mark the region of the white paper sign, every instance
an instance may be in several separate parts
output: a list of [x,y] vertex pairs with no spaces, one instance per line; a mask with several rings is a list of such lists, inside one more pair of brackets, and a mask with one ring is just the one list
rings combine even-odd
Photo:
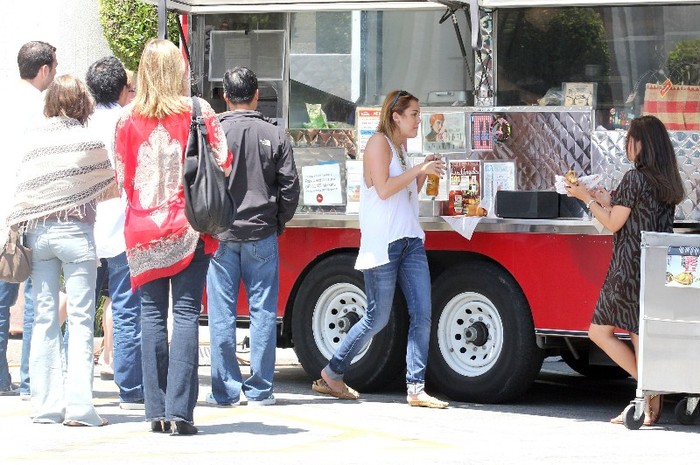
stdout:
[[342,205],[342,194],[341,187],[340,166],[337,162],[327,164],[307,166],[302,167],[303,191],[303,201],[305,205],[313,206],[324,205]]

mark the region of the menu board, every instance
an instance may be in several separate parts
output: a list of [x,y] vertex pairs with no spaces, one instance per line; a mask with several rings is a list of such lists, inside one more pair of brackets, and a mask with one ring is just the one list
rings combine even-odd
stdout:
[[494,199],[497,191],[502,190],[516,190],[515,179],[515,161],[483,161],[483,167],[481,187],[482,191],[482,198],[487,199]]
[[[356,111],[357,136],[358,158],[362,158],[368,141],[372,135],[376,132],[380,121],[381,112],[381,108],[377,107],[358,107]],[[408,139],[405,149],[406,153],[423,153],[423,147],[421,135],[421,126],[419,125],[417,137]]]
[[481,162],[478,160],[448,160],[448,168],[450,180],[449,190],[461,190],[464,196],[468,196],[472,198],[480,198],[480,184]]
[[341,186],[340,167],[340,163],[328,163],[324,164],[307,166],[302,166],[302,176],[303,204],[311,206],[320,205],[342,205],[342,195]]

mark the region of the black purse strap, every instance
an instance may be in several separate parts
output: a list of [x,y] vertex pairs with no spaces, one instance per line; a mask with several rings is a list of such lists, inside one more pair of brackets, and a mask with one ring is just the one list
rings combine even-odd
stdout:
[[193,122],[197,122],[197,118],[201,117],[201,109],[200,105],[199,100],[197,97],[193,96],[191,97],[192,103],[192,120]]

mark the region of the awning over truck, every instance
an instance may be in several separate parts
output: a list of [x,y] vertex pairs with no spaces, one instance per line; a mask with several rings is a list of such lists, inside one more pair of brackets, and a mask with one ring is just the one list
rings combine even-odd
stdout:
[[545,7],[558,7],[589,6],[636,6],[669,4],[691,4],[695,3],[700,4],[699,0],[571,0],[559,1],[551,0],[478,0],[479,5],[485,8],[502,8]]
[[[429,9],[444,8],[444,5],[437,1],[421,0],[406,1],[402,0],[389,0],[381,1],[363,0],[343,1],[315,0],[174,0],[167,0],[167,8],[195,14],[199,13],[252,12],[309,11],[354,10],[417,9]],[[159,0],[141,0],[150,3],[157,4]],[[468,1],[457,0],[452,3],[468,3]]]

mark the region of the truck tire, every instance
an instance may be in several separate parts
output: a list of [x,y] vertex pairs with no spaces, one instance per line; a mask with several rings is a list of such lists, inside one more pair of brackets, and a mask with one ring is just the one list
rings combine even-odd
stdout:
[[[294,302],[292,317],[292,334],[295,352],[306,373],[313,379],[320,378],[320,373],[346,336],[347,332],[365,313],[367,304],[362,273],[354,269],[355,255],[339,254],[321,261],[304,277]],[[344,382],[361,392],[376,391],[395,381],[405,368],[405,361],[407,330],[407,313],[398,289],[388,324],[359,352],[345,374]]]
[[484,261],[472,261],[448,269],[435,281],[432,292],[433,304],[431,339],[428,366],[429,381],[442,392],[454,400],[485,403],[500,403],[510,401],[520,396],[531,386],[542,367],[544,352],[537,347],[533,322],[529,306],[522,291],[510,274],[495,263]]

